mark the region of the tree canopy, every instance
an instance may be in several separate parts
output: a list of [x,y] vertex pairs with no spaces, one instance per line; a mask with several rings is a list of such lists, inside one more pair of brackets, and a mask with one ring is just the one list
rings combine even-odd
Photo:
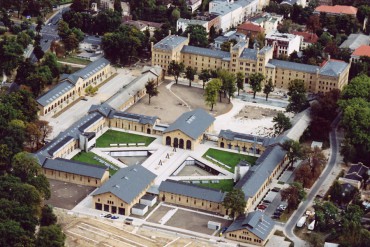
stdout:
[[253,93],[253,98],[255,98],[257,92],[260,92],[262,89],[262,81],[266,78],[260,73],[252,73],[249,77],[249,82],[251,86]]
[[288,88],[289,103],[287,107],[287,111],[298,113],[302,111],[308,107],[308,104],[306,95],[306,91],[303,80],[295,79],[290,82]]
[[189,33],[190,35],[190,40],[189,45],[191,45],[199,47],[207,47],[208,45],[208,35],[205,28],[203,26],[199,25],[188,25],[184,33],[184,34],[186,37]]
[[239,189],[233,189],[233,190],[226,194],[226,195],[223,202],[223,206],[228,210],[230,210],[229,213],[230,216],[234,218],[244,213],[246,205],[245,196],[243,191]]

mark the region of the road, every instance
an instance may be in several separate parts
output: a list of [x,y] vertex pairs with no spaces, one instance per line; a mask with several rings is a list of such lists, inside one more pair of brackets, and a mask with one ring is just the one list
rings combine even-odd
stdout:
[[284,231],[287,237],[293,241],[295,246],[306,246],[306,242],[295,236],[293,231],[297,222],[300,218],[306,211],[307,207],[311,205],[318,192],[321,188],[323,184],[328,177],[329,174],[331,173],[337,162],[337,158],[339,154],[339,144],[337,138],[337,128],[340,118],[339,114],[336,119],[333,121],[332,126],[333,131],[330,132],[330,148],[331,148],[329,161],[325,169],[308,194],[306,200],[300,204],[300,205],[290,218],[285,225]]

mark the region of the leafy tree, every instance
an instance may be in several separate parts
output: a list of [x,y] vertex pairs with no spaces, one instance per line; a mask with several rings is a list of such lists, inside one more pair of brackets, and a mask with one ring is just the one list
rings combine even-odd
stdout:
[[52,207],[48,205],[44,205],[41,212],[40,225],[41,226],[49,226],[57,223],[57,218],[53,212]]
[[301,183],[304,188],[310,188],[314,182],[314,180],[311,173],[311,169],[309,165],[306,163],[304,163],[298,167],[295,172],[295,176],[294,181],[299,182]]
[[48,226],[44,226],[40,227],[39,233],[38,233],[36,241],[36,246],[43,247],[47,247],[51,246],[56,247],[64,247],[64,242],[66,237],[61,228],[59,225],[52,225]]
[[41,47],[40,45],[36,45],[34,48],[33,52],[35,56],[37,59],[38,60],[39,60],[44,56],[44,52]]
[[177,21],[180,17],[180,12],[178,8],[174,8],[171,14],[171,21],[174,23],[178,22]]
[[122,15],[122,10],[123,12],[121,4],[121,0],[114,0],[114,11],[117,12]]
[[7,75],[11,75],[10,74],[19,64],[22,60],[23,56],[23,48],[17,41],[15,37],[4,37],[0,42],[0,70],[4,71]]
[[176,61],[172,60],[169,65],[168,68],[168,74],[174,76],[174,77],[176,84],[178,83],[178,79],[182,72],[183,73],[185,71],[185,67],[183,63],[181,61],[180,63]]
[[40,32],[44,23],[41,16],[38,16],[37,18],[37,22],[36,22],[37,24],[35,28],[35,29],[38,35],[39,33],[40,35]]
[[41,65],[46,66],[50,69],[53,78],[58,78],[60,73],[60,67],[57,61],[57,57],[52,53],[51,52],[47,52],[44,56]]
[[304,199],[305,199],[306,194],[302,186],[302,184],[295,182],[288,187],[288,188],[281,190],[281,196],[283,201],[287,201],[288,204],[287,209],[289,211],[297,209],[298,206],[300,202]]
[[87,0],[73,0],[73,1],[70,7],[72,10],[77,12],[81,12],[88,9],[89,7],[89,1]]
[[209,70],[205,69],[202,69],[200,74],[199,75],[199,79],[203,81],[203,89],[205,88],[205,84],[211,79],[211,75]]
[[107,11],[102,11],[97,14],[93,28],[94,26],[94,32],[101,34],[104,34],[110,32],[114,32],[120,27],[121,21],[121,14],[115,11],[109,10],[105,10]]
[[285,114],[280,112],[273,118],[274,127],[275,131],[275,135],[279,135],[280,134],[286,130],[290,129],[292,126],[291,122],[290,121],[289,117],[285,116]]
[[205,92],[204,97],[205,95],[205,101],[207,105],[211,107],[211,111],[213,111],[213,108],[215,104],[216,106],[217,98],[218,94],[221,88],[222,84],[221,80],[216,78],[214,79],[213,79],[207,84],[205,88]]
[[191,87],[191,83],[194,79],[196,74],[196,69],[191,67],[192,66],[188,66],[186,69],[185,73],[186,77],[189,81],[189,87]]
[[229,215],[234,218],[235,218],[239,215],[244,214],[246,205],[245,196],[243,191],[239,189],[233,189],[233,190],[226,194],[225,199],[224,197],[223,206],[226,208],[224,209],[230,210]]
[[208,45],[208,35],[205,28],[203,26],[199,25],[189,25],[186,29],[184,33],[184,34],[186,37],[189,33],[190,35],[190,40],[189,45],[191,45],[199,47],[207,47]]
[[287,111],[296,113],[300,112],[306,108],[308,106],[306,94],[306,90],[304,86],[304,82],[301,80],[297,79],[290,81],[288,88],[289,103],[287,107]]
[[240,90],[243,90],[244,88],[244,83],[245,77],[244,73],[240,72],[239,71],[236,75],[236,84],[238,91],[238,97],[239,95]]
[[318,15],[311,15],[308,19],[306,25],[307,29],[311,31],[312,33],[312,35],[316,33],[321,27],[320,19]]
[[263,93],[267,94],[266,95],[266,102],[268,99],[268,95],[272,92],[274,91],[274,85],[272,81],[272,78],[269,78],[268,82],[265,85],[263,89]]
[[260,73],[252,73],[249,77],[249,82],[252,88],[253,94],[253,99],[255,99],[256,93],[261,91],[262,89],[262,84],[261,86],[262,81],[266,78]]
[[9,169],[10,159],[12,152],[11,152],[6,144],[0,144],[0,169],[1,173]]
[[27,48],[28,45],[31,44],[32,40],[30,36],[27,34],[28,33],[24,31],[17,34],[17,36],[16,41],[17,39],[18,44],[20,44],[23,48],[23,49]]
[[15,82],[19,84],[24,84],[24,83],[29,75],[30,77],[30,74],[34,73],[35,69],[35,65],[32,63],[31,63],[30,59],[26,59],[20,63],[17,69],[16,77],[15,78]]
[[286,140],[282,145],[282,147],[286,152],[287,150],[287,156],[289,161],[289,165],[293,166],[294,163],[300,159],[304,157],[304,155],[302,147],[299,142],[288,139],[290,140]]
[[234,93],[237,91],[236,84],[236,78],[234,74],[230,73],[224,78],[224,83],[225,91],[227,92],[228,96],[228,102],[231,103],[231,97],[234,97]]
[[0,239],[0,246],[32,246],[33,242],[31,238],[32,237],[27,236],[27,234],[24,229],[20,226],[20,223],[13,220],[5,220],[0,223],[0,233],[2,237]]
[[146,90],[147,95],[148,93],[149,101],[149,105],[151,100],[151,99],[153,96],[157,96],[159,92],[157,86],[156,88],[156,84],[154,80],[148,80],[148,81],[145,86]]
[[88,95],[95,95],[97,93],[98,89],[98,87],[94,87],[91,85],[87,86],[85,89],[85,93]]
[[223,42],[221,45],[221,50],[224,51],[229,52],[231,47],[232,47],[238,42],[234,39],[231,39],[233,40]]

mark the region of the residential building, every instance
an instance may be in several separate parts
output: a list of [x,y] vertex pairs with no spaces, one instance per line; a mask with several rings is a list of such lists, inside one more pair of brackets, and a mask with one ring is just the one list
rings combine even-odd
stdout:
[[227,210],[223,207],[222,203],[225,197],[225,193],[219,190],[207,188],[192,184],[179,181],[166,180],[160,183],[159,190],[159,200],[163,202],[179,205],[187,207],[199,209],[215,213],[224,215],[228,215]]
[[222,35],[215,38],[214,42],[214,46],[215,48],[220,50],[221,49],[221,45],[225,42],[232,41],[232,40],[236,42],[246,41],[246,36],[243,34],[236,31],[230,31]]
[[277,31],[272,31],[266,35],[265,40],[267,44],[267,45],[275,47],[274,48],[274,57],[284,56],[288,56],[294,51],[299,52],[301,40],[299,36],[293,34],[285,33],[280,33]]
[[192,111],[186,112],[184,113],[178,118],[164,130],[162,139],[163,145],[171,146],[177,148],[192,150],[194,150],[196,145],[202,141],[204,137],[204,133],[211,132],[213,129],[213,122],[216,119],[204,110],[199,108]]
[[256,16],[255,18],[251,18],[250,21],[251,22],[256,25],[260,26],[260,27],[264,28],[264,34],[267,34],[273,31],[276,31],[278,26],[282,21],[283,20],[283,16],[269,13],[264,13],[264,14]]
[[261,33],[264,34],[264,28],[251,22],[245,22],[237,27],[237,32],[246,35],[246,37],[251,38],[253,38],[257,36],[257,34]]
[[[114,0],[100,0],[100,9],[104,10],[111,9],[109,10],[114,10]],[[129,2],[123,1],[121,1],[122,15],[123,16],[129,16],[130,14],[130,7]]]
[[151,36],[153,35],[154,31],[160,29],[163,25],[163,23],[152,22],[148,21],[138,20],[126,20],[121,24],[124,25],[130,25],[134,26],[139,30],[143,32],[146,30],[147,30],[150,32]]
[[88,186],[99,187],[109,179],[109,175],[108,168],[103,166],[99,166],[61,158],[51,159],[47,158],[42,165],[43,174],[48,178],[71,183]]
[[205,20],[191,19],[189,19],[179,18],[177,21],[176,31],[179,31],[180,29],[184,32],[188,26],[193,25],[198,25],[203,26],[206,30],[208,34],[209,30],[208,26],[209,22]]
[[353,51],[360,47],[360,46],[367,45],[365,46],[370,45],[370,36],[369,36],[362,34],[350,34],[346,40],[338,47],[341,48],[348,48]]
[[318,40],[318,36],[314,33],[304,32],[293,31],[292,34],[299,36],[300,36],[301,40],[300,45],[300,50],[306,49],[309,46],[313,44],[316,44]]
[[93,208],[114,214],[119,214],[127,216],[131,214],[131,210],[135,204],[140,204],[140,200],[146,193],[149,188],[154,182],[156,175],[139,164],[124,168],[122,168],[118,171],[105,183],[92,194]]
[[192,12],[192,13],[196,11],[201,5],[202,4],[202,0],[186,0],[186,3],[188,7],[188,10]]
[[333,5],[333,4],[332,0],[318,0],[318,6],[323,5],[330,6],[328,5]]
[[59,112],[79,98],[81,96],[85,95],[85,88],[90,85],[97,86],[107,79],[113,74],[113,70],[111,66],[109,61],[104,58],[101,58],[91,63],[84,68],[72,74],[64,74],[61,76],[60,83],[51,89],[41,96],[37,98],[37,100],[39,111],[39,115],[53,115]]
[[343,5],[335,5],[333,6],[321,5],[317,7],[316,7],[314,11],[314,14],[326,13],[328,15],[349,15],[355,17],[356,17],[358,9],[356,7]]
[[220,24],[219,29],[226,31],[233,27],[235,27],[242,23],[243,19],[242,12],[243,14],[243,9],[241,5],[237,4],[232,1],[231,2],[225,1],[216,0],[209,3],[209,13],[219,16],[220,20]]
[[364,179],[368,179],[368,174],[369,168],[362,164],[363,163],[360,163],[352,165],[351,166],[350,168],[344,176],[339,178],[338,180],[340,184],[345,184],[347,183],[358,189],[361,189],[363,184],[365,183],[366,185],[366,180]]
[[86,36],[83,41],[79,44],[79,47],[80,53],[77,54],[76,57],[87,60],[92,61],[92,62],[97,60],[103,57],[103,51],[101,47],[101,37],[91,36]]
[[273,235],[274,231],[275,224],[273,220],[269,217],[263,213],[259,211],[254,211],[240,217],[233,222],[228,228],[225,233],[225,237],[228,239],[260,246],[264,246],[272,235]]
[[[276,88],[282,88],[287,89],[291,80],[299,79],[304,81],[307,91],[315,93],[320,93],[327,92],[333,89],[337,89],[341,90],[348,82],[348,77],[350,64],[338,60],[330,59],[319,66],[308,65],[275,59],[273,59],[274,46],[277,44],[273,41],[272,46],[266,46],[261,49],[248,49],[248,41],[242,41],[232,47],[229,52],[186,45],[188,44],[186,38],[172,35],[167,37],[152,47],[152,65],[160,65],[166,68],[171,60],[184,63],[185,67],[190,66],[200,71],[203,69],[210,69],[214,70],[221,69],[226,69],[233,73],[244,72],[247,83],[250,74],[258,72],[263,74],[267,79],[271,78]],[[283,50],[288,52],[288,49]]]
[[283,0],[280,4],[282,5],[293,6],[294,4],[302,6],[304,8],[306,7],[307,3],[307,1],[305,0]]
[[370,57],[370,46],[368,45],[363,45],[359,47],[351,54],[351,61],[360,61],[361,57]]

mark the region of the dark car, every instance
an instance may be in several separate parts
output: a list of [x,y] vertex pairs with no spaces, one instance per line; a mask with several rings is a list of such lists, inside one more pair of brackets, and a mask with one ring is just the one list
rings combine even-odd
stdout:
[[279,216],[283,213],[279,211],[275,211],[274,214],[275,215],[279,215]]
[[119,219],[119,216],[116,216],[114,215],[110,218],[113,219]]
[[107,214],[103,217],[107,218],[111,218],[113,216],[111,214]]
[[262,204],[261,204],[257,206],[258,209],[262,209],[263,210],[267,208],[267,206]]
[[280,190],[280,188],[276,187],[275,187],[271,190],[274,192],[279,192]]
[[270,218],[275,219],[280,219],[280,216],[278,215],[274,215]]

